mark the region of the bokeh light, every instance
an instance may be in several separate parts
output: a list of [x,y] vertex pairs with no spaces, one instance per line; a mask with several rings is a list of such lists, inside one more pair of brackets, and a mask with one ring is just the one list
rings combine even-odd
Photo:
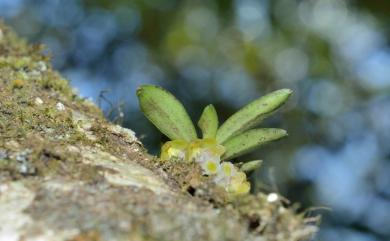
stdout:
[[189,1],[165,0],[129,1],[33,0],[0,0],[0,16],[20,34],[32,42],[43,42],[52,54],[54,67],[67,77],[83,97],[90,98],[102,107],[108,118],[136,131],[151,152],[157,153],[162,137],[146,120],[139,111],[135,91],[140,84],[156,84],[167,88],[183,101],[193,119],[197,119],[203,107],[209,103],[215,103],[222,120],[249,101],[277,88],[291,88],[296,93],[281,113],[264,122],[263,126],[283,127],[289,131],[289,138],[264,148],[247,158],[265,159],[262,169],[251,176],[258,189],[279,192],[293,201],[302,203],[302,209],[310,207],[326,207],[331,210],[319,211],[324,218],[317,240],[378,241],[390,240],[390,37],[388,29],[390,5],[377,1],[317,0],[298,1],[292,0],[229,0]]

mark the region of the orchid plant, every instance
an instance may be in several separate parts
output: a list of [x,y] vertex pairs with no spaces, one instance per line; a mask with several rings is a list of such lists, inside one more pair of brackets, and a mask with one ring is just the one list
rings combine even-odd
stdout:
[[247,179],[246,173],[255,169],[262,163],[258,160],[247,162],[239,167],[231,162],[237,157],[250,152],[269,142],[277,140],[287,135],[286,130],[271,128],[255,128],[264,119],[272,114],[286,102],[292,91],[288,89],[277,90],[254,101],[244,107],[230,117],[220,127],[216,110],[213,105],[206,106],[197,124],[201,131],[202,137],[198,138],[195,127],[184,107],[172,94],[160,87],[151,85],[143,85],[137,91],[140,107],[145,116],[165,135],[171,140],[162,145],[160,158],[165,161],[175,160],[198,163],[202,169],[204,175],[211,176],[216,184],[222,187],[230,194],[237,195],[248,193],[250,189],[250,184]]

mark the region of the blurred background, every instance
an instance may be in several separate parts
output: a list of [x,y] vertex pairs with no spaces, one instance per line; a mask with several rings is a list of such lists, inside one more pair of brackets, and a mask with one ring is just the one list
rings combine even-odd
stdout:
[[[160,85],[174,93],[185,105],[195,122],[206,104],[214,103],[222,121],[246,103],[266,93],[279,88],[292,88],[295,94],[284,109],[261,126],[285,128],[290,134],[288,138],[268,146],[243,159],[264,159],[263,168],[252,175],[256,190],[278,191],[292,201],[301,203],[302,210],[312,207],[319,207],[318,213],[323,214],[322,228],[315,240],[374,241],[390,240],[390,16],[390,1],[382,0],[304,0],[190,0],[186,1],[172,0],[89,0],[0,0],[0,16],[20,34],[32,42],[43,42],[52,54],[54,67],[67,77],[83,97],[90,98],[103,108],[108,118],[134,130],[152,153],[157,153],[162,139],[157,130],[151,126],[139,111],[135,91],[140,84]],[[330,210],[321,210],[322,206]]]

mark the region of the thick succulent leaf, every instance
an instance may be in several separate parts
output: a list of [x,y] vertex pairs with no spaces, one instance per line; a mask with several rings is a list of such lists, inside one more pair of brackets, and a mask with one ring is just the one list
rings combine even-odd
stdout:
[[263,145],[275,140],[277,140],[283,137],[287,136],[287,132],[283,129],[267,128],[260,129],[253,129],[240,134],[227,140],[223,145],[226,150],[222,157],[223,162],[224,161],[232,159],[238,156],[240,156],[250,152],[258,148]]
[[218,118],[217,113],[213,105],[209,105],[207,106],[206,106],[198,122],[198,125],[202,132],[203,139],[204,138],[215,138],[217,132],[218,126]]
[[137,90],[137,94],[139,101],[140,108],[144,114],[161,132],[172,140],[183,140],[190,141],[196,139],[197,137],[195,128],[188,114],[183,106],[172,94],[158,86],[148,85],[144,85]]
[[253,171],[257,169],[262,165],[263,161],[261,160],[252,160],[254,161],[249,161],[245,163],[240,167],[240,171],[242,171],[246,173],[252,172]]
[[219,129],[216,137],[217,141],[222,144],[230,138],[258,125],[263,119],[267,117],[271,114],[286,102],[292,91],[288,89],[282,89],[273,92],[262,97],[252,102],[244,107],[234,114],[223,123]]

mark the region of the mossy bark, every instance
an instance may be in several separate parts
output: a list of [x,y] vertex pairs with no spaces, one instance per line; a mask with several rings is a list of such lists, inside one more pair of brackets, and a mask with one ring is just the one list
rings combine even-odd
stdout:
[[29,45],[18,38],[5,24],[0,23],[0,240],[167,240],[171,241],[200,240],[289,240],[293,241],[309,239],[317,229],[303,214],[297,214],[278,200],[270,202],[264,194],[249,195],[238,198],[231,198],[200,174],[199,168],[195,164],[179,163],[164,163],[147,153],[132,131],[113,124],[105,120],[100,110],[91,103],[78,97],[59,74],[52,69],[46,56],[42,54],[42,47]]

